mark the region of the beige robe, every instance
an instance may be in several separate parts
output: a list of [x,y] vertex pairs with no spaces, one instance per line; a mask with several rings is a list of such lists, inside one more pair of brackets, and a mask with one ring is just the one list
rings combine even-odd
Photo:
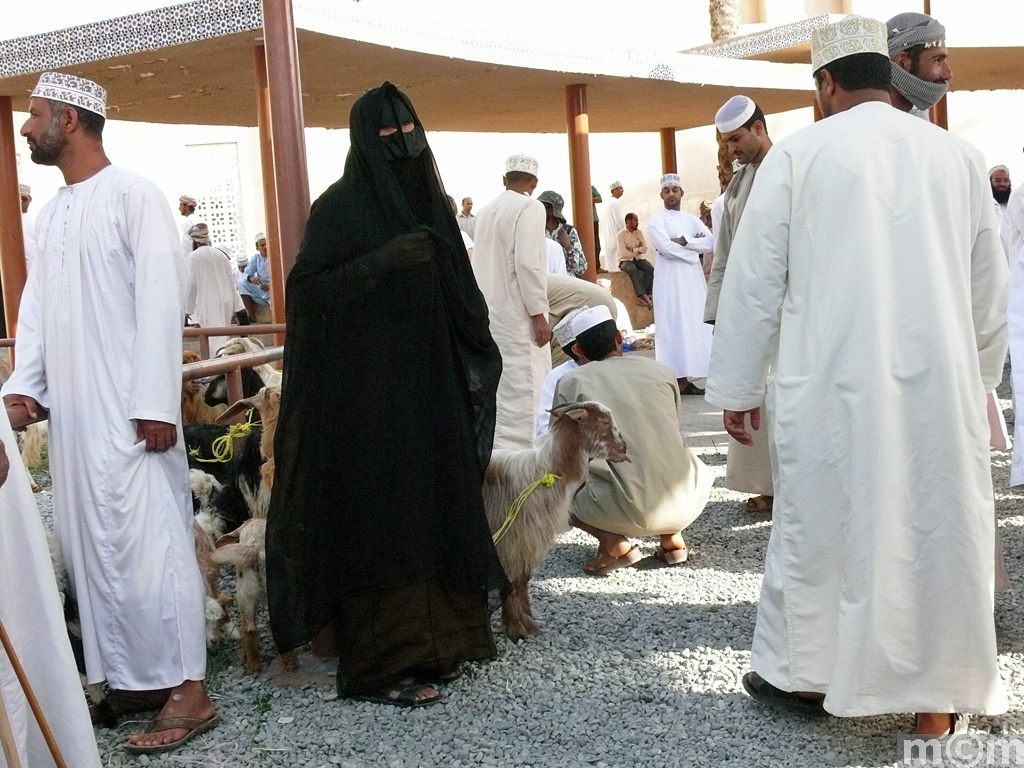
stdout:
[[[721,287],[728,261],[730,250],[759,165],[747,164],[734,175],[723,196],[723,210],[721,222],[715,231],[714,259],[708,284],[705,308],[705,322],[714,323]],[[725,483],[726,488],[743,493],[770,496],[774,494],[769,449],[771,424],[766,409],[762,409],[761,429],[751,432],[753,444],[747,447],[729,436]]]
[[497,416],[494,440],[494,449],[531,448],[534,436],[534,420],[544,381],[551,367],[550,347],[535,345],[531,315],[548,315],[547,276],[547,253],[545,241],[545,210],[541,203],[525,195],[507,190],[481,209],[477,216],[472,264],[476,279],[488,305],[491,333],[501,353],[503,369],[497,392]]
[[708,499],[713,481],[713,473],[683,442],[679,428],[679,393],[672,369],[647,358],[632,355],[609,357],[602,361],[588,363],[562,377],[555,390],[554,405],[593,399],[608,407],[625,441],[631,462],[612,463],[602,460],[592,461],[586,483],[575,496],[573,513],[585,523],[623,536],[648,536],[676,533],[686,528],[701,514]]

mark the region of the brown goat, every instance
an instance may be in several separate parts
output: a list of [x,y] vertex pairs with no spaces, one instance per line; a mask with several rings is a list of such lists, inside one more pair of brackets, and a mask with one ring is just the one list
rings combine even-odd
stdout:
[[[194,380],[183,382],[181,398],[182,410],[182,424],[203,423],[215,423],[220,415],[226,410],[226,406],[222,404],[213,406],[208,405],[205,401],[206,390],[208,385],[204,382]],[[192,351],[186,349],[183,353],[183,365],[201,361],[200,355]]]
[[542,632],[533,617],[528,590],[533,571],[538,567],[558,536],[570,528],[570,507],[574,493],[585,480],[590,459],[603,459],[613,462],[628,461],[625,442],[616,428],[610,411],[598,402],[589,401],[568,404],[552,409],[550,430],[530,449],[493,451],[485,476],[483,498],[492,534],[502,526],[515,499],[531,484],[547,473],[557,475],[558,479],[550,486],[540,485],[529,495],[508,531],[495,545],[512,588],[502,607],[502,622],[507,636],[516,640]]

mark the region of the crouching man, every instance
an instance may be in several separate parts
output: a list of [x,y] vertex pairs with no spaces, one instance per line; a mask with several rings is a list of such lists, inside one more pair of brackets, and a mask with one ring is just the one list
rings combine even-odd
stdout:
[[636,564],[641,558],[639,550],[627,537],[660,536],[660,542],[654,556],[669,566],[685,562],[688,552],[681,532],[700,515],[709,497],[713,479],[712,471],[683,443],[678,426],[680,398],[674,373],[664,365],[640,356],[623,357],[622,337],[606,307],[600,306],[581,312],[572,322],[576,341],[573,348],[582,366],[564,375],[557,384],[554,405],[593,399],[608,406],[628,447],[631,463],[591,462],[588,478],[574,498],[572,524],[598,539],[598,554],[584,565],[584,571],[595,576]]

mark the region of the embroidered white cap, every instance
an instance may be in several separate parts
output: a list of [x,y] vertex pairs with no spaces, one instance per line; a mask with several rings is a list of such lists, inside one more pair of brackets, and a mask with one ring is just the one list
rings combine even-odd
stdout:
[[524,154],[511,155],[506,161],[505,166],[505,173],[514,172],[520,172],[529,174],[538,177],[539,164],[536,159]]
[[882,21],[858,15],[849,15],[837,22],[812,31],[811,40],[811,64],[813,73],[830,63],[839,59],[862,53],[877,53],[889,58],[889,49],[887,39],[887,27]]
[[661,189],[663,189],[674,186],[682,189],[681,179],[679,175],[675,173],[670,173],[662,176],[660,181]]
[[19,183],[19,196],[24,196],[31,197],[31,188],[28,184]]
[[611,192],[612,191],[618,188],[622,187],[622,183],[619,181],[614,181],[610,184],[609,188]]
[[575,336],[573,323],[576,317],[589,309],[589,305],[571,311],[562,318],[552,329],[552,333],[560,347],[565,348],[575,341]]
[[97,114],[106,118],[106,104],[107,92],[103,87],[92,81],[69,74],[58,72],[44,72],[39,79],[30,97],[38,97],[66,103]]

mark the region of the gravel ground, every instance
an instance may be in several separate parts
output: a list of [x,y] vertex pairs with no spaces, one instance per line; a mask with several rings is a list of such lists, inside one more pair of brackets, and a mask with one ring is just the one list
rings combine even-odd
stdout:
[[[514,645],[495,626],[499,655],[494,662],[472,666],[466,676],[444,689],[444,703],[414,711],[337,699],[330,683],[281,688],[264,677],[249,677],[239,663],[236,643],[226,643],[211,653],[209,687],[222,718],[220,727],[169,756],[148,758],[126,755],[122,745],[137,723],[96,730],[104,765],[215,766],[383,766],[394,768],[416,766],[732,766],[753,767],[896,766],[896,735],[913,730],[911,715],[810,721],[765,710],[745,696],[739,680],[749,667],[750,647],[770,519],[746,514],[738,504],[744,497],[721,487],[726,461],[719,417],[699,398],[685,397],[684,435],[716,473],[715,487],[705,512],[685,534],[692,551],[689,563],[679,568],[619,571],[602,580],[581,575],[581,564],[593,548],[592,539],[574,530],[561,538],[533,580],[533,604],[546,634]],[[1009,714],[972,720],[972,730],[1019,733],[1024,732],[1024,600],[1023,495],[1007,488],[1010,453],[992,454],[997,507],[1013,587],[996,598],[1000,664],[1011,695]],[[274,656],[263,616],[264,657]],[[1007,417],[1011,416],[1008,385],[999,390]],[[46,489],[39,497],[45,516],[50,499]],[[641,544],[652,552],[656,539]]]

